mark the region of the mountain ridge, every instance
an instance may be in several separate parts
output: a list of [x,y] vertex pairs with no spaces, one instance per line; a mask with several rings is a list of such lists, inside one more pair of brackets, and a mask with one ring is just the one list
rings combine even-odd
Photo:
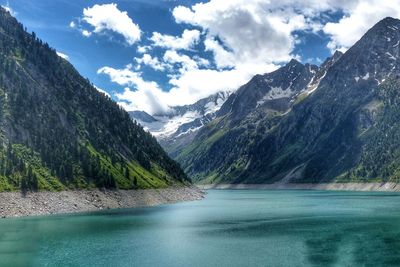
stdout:
[[[397,107],[390,104],[386,91],[392,91],[397,85],[399,62],[399,31],[400,21],[392,18],[385,18],[373,27],[353,46],[344,55],[334,54],[330,62],[326,62],[327,71],[322,69],[317,79],[312,81],[306,74],[307,88],[303,82],[298,84],[301,92],[292,100],[290,94],[283,94],[289,86],[278,91],[280,104],[274,105],[270,104],[263,110],[256,105],[263,93],[268,93],[272,87],[262,80],[263,76],[254,77],[260,84],[251,82],[240,89],[235,94],[243,94],[248,91],[250,96],[258,92],[257,97],[251,98],[238,97],[232,94],[219,111],[219,116],[201,130],[190,145],[178,152],[176,158],[190,175],[205,183],[218,183],[222,182],[239,183],[306,182],[352,181],[359,179],[366,181],[392,181],[397,179],[395,173],[397,162],[386,163],[378,160],[373,164],[374,168],[386,168],[386,173],[374,173],[367,171],[362,175],[357,175],[359,168],[368,169],[363,163],[368,153],[378,157],[373,148],[368,146],[372,139],[382,139],[381,135],[376,128],[383,127],[379,122],[386,119],[395,127],[396,123],[385,116],[392,114]],[[293,61],[275,72],[285,72],[289,68],[298,64]],[[292,76],[282,75],[290,78],[284,81],[286,85],[294,80]],[[284,104],[290,103],[290,108],[280,109],[285,98]]]

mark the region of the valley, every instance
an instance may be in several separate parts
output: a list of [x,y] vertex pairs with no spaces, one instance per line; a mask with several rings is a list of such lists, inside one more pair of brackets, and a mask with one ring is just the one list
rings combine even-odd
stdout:
[[235,184],[304,183],[344,183],[348,182],[363,183],[398,183],[398,171],[400,167],[396,151],[399,144],[397,136],[398,115],[397,95],[399,68],[399,50],[398,46],[400,21],[392,18],[385,18],[371,29],[345,53],[337,52],[319,66],[301,63],[294,59],[274,72],[255,76],[247,83],[232,93],[217,112],[214,118],[191,135],[189,141],[176,146],[168,145],[172,142],[179,143],[179,139],[172,138],[168,141],[160,141],[169,154],[180,163],[184,169],[197,183],[204,184],[230,183]]

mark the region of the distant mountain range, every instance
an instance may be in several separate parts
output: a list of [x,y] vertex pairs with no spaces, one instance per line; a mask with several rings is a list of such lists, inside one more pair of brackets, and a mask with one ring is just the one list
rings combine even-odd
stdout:
[[400,175],[400,46],[400,21],[392,18],[385,18],[368,31],[359,41],[344,54],[337,52],[320,66],[304,64],[294,60],[274,72],[256,76],[229,96],[213,118],[192,135],[189,142],[170,146],[171,142],[162,142],[169,154],[179,161],[189,175],[200,183],[297,183],[310,182],[314,183],[338,181],[347,182],[391,181],[398,182]]
[[154,138],[131,120],[128,113],[123,110],[107,96],[98,92],[95,87],[80,75],[69,62],[58,56],[55,50],[32,34],[27,33],[22,25],[5,10],[0,7],[0,191],[23,190],[57,190],[91,188],[155,188],[186,184],[189,180],[177,163],[170,159]]
[[230,92],[220,92],[200,100],[193,104],[189,105],[171,107],[168,112],[151,115],[143,111],[133,111],[129,112],[132,118],[140,124],[147,130],[149,131],[161,141],[166,142],[172,142],[177,138],[191,134],[195,132],[210,121],[216,116],[216,112],[219,110],[230,94]]

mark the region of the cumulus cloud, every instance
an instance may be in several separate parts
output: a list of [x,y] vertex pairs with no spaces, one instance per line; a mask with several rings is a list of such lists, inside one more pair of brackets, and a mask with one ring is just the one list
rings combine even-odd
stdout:
[[274,6],[268,1],[258,1],[254,0],[242,1],[235,0],[231,1],[219,1],[213,0],[206,3],[200,3],[190,7],[179,6],[173,9],[173,15],[177,23],[184,23],[194,25],[202,28],[208,32],[206,44],[206,48],[214,53],[216,64],[220,67],[231,67],[241,64],[267,62],[282,62],[290,60],[295,43],[295,38],[292,34],[293,31],[306,29],[309,27],[303,14],[298,14],[291,8],[287,8],[284,12],[268,9]]
[[[182,105],[195,102],[200,99],[221,91],[233,91],[248,81],[255,73],[251,66],[242,65],[240,68],[225,70],[199,69],[194,69],[184,72],[179,76],[174,78],[169,81],[173,88],[168,93],[171,98],[168,105]],[[264,66],[269,71],[275,70],[276,66],[272,64]]]
[[184,30],[184,31],[180,37],[173,36],[169,35],[165,35],[157,32],[153,32],[152,36],[150,39],[152,42],[154,47],[155,46],[160,47],[168,49],[179,50],[186,50],[190,49],[199,42],[200,38],[200,31],[196,30]]
[[137,52],[141,54],[147,53],[151,48],[151,46],[138,46],[137,48]]
[[162,71],[164,71],[168,66],[169,65],[165,64],[158,59],[158,57],[153,57],[149,54],[142,54],[144,55],[140,58],[135,58],[136,63],[140,64],[138,68],[139,70],[141,65],[145,65],[150,67],[155,70]]
[[[300,42],[298,32],[319,33],[327,34],[330,39],[328,46],[331,50],[338,49],[345,50],[361,37],[371,26],[386,16],[400,17],[400,2],[388,0],[311,0],[298,1],[292,0],[273,1],[269,0],[233,0],[228,1],[212,0],[190,6],[177,6],[171,11],[176,22],[187,28],[179,37],[154,32],[150,38],[150,46],[142,45],[136,50],[143,56],[135,58],[136,64],[149,66],[155,70],[164,71],[169,80],[169,91],[162,90],[157,83],[145,80],[140,72],[140,68],[133,69],[129,66],[119,69],[104,67],[98,72],[109,76],[111,80],[125,87],[124,92],[116,95],[120,102],[128,110],[138,109],[147,111],[151,114],[168,110],[170,106],[189,104],[219,91],[234,90],[246,82],[254,75],[272,71],[292,58],[299,58],[294,52],[296,45]],[[343,18],[336,20],[332,14],[343,14]],[[211,54],[212,58],[204,58],[204,52]],[[151,50],[155,47],[163,52]]]
[[195,60],[188,56],[183,54],[179,54],[179,53],[173,50],[169,50],[167,51],[166,51],[163,57],[163,60],[168,63],[173,65],[178,64],[179,66],[179,71],[182,73],[187,71],[192,70],[198,69],[199,65],[198,64]]
[[[110,80],[122,86],[127,86],[122,93],[118,93],[115,95],[121,106],[128,110],[143,110],[153,115],[170,111],[170,107],[192,103],[200,99],[220,91],[226,91],[235,89],[249,80],[255,72],[250,66],[243,66],[243,69],[223,70],[202,69],[194,68],[189,71],[183,71],[181,75],[171,78],[169,82],[173,88],[168,91],[163,91],[157,83],[143,79],[142,74],[134,70],[129,65],[122,69],[117,69],[109,67],[104,67],[98,70],[98,74],[104,74],[109,76]],[[185,61],[177,55],[176,62]],[[269,65],[270,70],[274,69],[275,65]]]
[[130,65],[129,65],[122,69],[116,69],[109,67],[104,67],[98,70],[98,74],[104,74],[109,76],[112,81],[120,85],[129,86],[137,90],[132,90],[127,87],[124,92],[115,94],[121,106],[128,110],[143,110],[151,114],[168,111],[168,107],[164,101],[161,101],[164,93],[156,82],[144,80],[140,72],[133,71]]
[[86,30],[81,30],[81,34],[85,37],[89,37],[93,34],[92,33]]
[[8,1],[7,2],[5,5],[1,5],[2,9],[3,8],[8,12],[14,17],[17,15],[17,12],[11,8],[11,7]]
[[[141,39],[141,31],[138,25],[134,23],[132,19],[129,17],[127,12],[119,10],[117,4],[113,3],[100,5],[97,4],[92,7],[86,8],[83,11],[83,17],[80,19],[95,28],[92,30],[85,29],[81,29],[81,33],[86,37],[88,37],[94,33],[99,34],[103,34],[109,31],[114,32],[123,36],[125,40],[129,45],[133,45]],[[75,22],[71,22],[69,26],[73,28],[77,26]]]

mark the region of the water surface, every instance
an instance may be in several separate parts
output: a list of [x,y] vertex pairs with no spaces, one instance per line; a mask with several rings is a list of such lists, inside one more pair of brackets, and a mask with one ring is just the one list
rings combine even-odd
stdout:
[[384,193],[310,191],[210,190],[205,200],[149,208],[117,210],[83,214],[0,220],[0,266],[187,266],[379,266],[400,265],[400,194]]

